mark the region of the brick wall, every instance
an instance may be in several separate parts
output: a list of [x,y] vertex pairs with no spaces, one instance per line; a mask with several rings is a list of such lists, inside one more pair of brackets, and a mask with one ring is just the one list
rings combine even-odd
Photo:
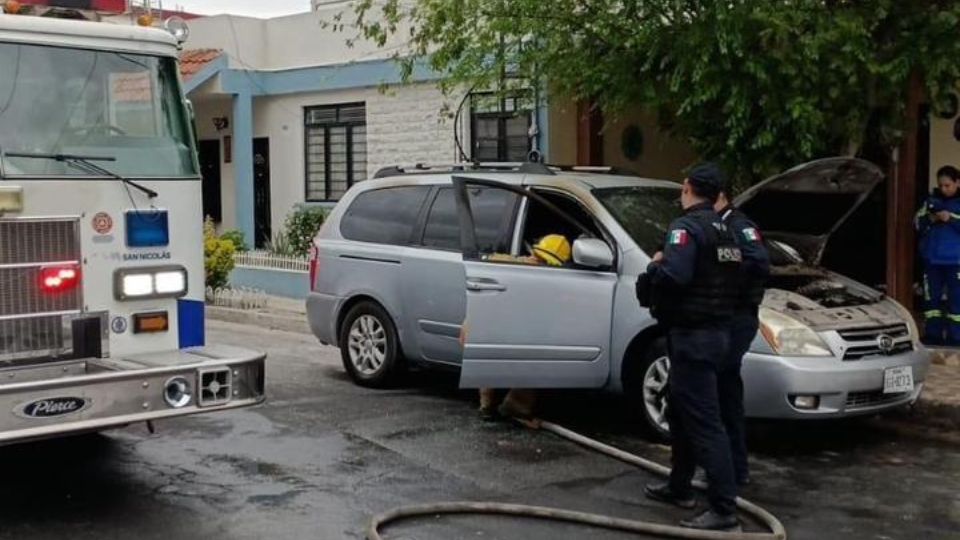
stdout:
[[[372,177],[374,173],[382,167],[399,164],[430,163],[452,163],[456,157],[452,115],[460,100],[446,98],[433,84],[418,84],[392,90],[385,94],[371,93],[367,100],[368,160],[368,176]],[[465,151],[468,144],[466,137],[461,136]],[[445,103],[448,110],[444,111]]]

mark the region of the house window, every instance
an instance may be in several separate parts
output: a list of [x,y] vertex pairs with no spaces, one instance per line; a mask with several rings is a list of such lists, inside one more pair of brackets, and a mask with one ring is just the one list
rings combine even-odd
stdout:
[[310,107],[305,109],[306,187],[306,201],[337,201],[355,183],[366,179],[367,171],[367,145],[365,103]]
[[531,149],[529,130],[532,119],[533,104],[527,93],[509,97],[503,97],[495,94],[481,93],[471,95],[472,159],[485,162],[525,162]]

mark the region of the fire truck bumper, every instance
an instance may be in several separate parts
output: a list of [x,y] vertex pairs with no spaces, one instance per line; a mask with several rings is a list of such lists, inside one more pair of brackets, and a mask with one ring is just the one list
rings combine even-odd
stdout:
[[204,347],[102,359],[82,359],[0,369],[0,445],[73,433],[96,431],[132,423],[253,406],[264,402],[265,354],[225,345],[214,345]]

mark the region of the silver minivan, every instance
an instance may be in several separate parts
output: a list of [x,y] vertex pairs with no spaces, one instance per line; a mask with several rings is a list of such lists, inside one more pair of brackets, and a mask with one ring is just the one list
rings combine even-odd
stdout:
[[[461,387],[593,388],[625,393],[649,426],[666,435],[665,394],[670,369],[663,330],[635,298],[635,282],[663,241],[668,224],[680,213],[678,183],[528,165],[513,168],[459,166],[452,169],[395,169],[354,186],[334,209],[313,243],[307,312],[311,328],[322,343],[340,346],[345,369],[358,385],[386,387],[408,365],[449,367],[459,370]],[[807,163],[753,187],[737,201],[761,226],[775,266],[761,312],[761,328],[743,364],[747,416],[771,418],[826,418],[868,414],[911,403],[919,397],[931,358],[908,311],[884,294],[818,266],[828,239],[882,181],[882,172],[867,162],[842,157]],[[528,255],[538,239],[548,234],[563,234],[573,243],[573,262],[563,268],[505,262],[492,254]],[[786,214],[799,212],[818,217],[792,220]],[[796,207],[817,200],[815,209]],[[802,223],[802,230],[790,230],[793,221]]]

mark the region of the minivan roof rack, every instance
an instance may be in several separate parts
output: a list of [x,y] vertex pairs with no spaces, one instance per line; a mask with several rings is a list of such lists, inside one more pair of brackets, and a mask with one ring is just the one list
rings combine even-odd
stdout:
[[382,168],[374,174],[374,178],[382,178],[407,174],[440,174],[454,172],[480,172],[484,171],[506,173],[513,172],[527,174],[538,174],[551,175],[555,174],[555,170],[541,163],[527,162],[459,162],[461,163],[437,164],[430,164],[418,163],[411,166],[399,165],[390,166]]
[[381,168],[375,173],[373,178],[383,178],[411,174],[439,174],[455,172],[489,172],[554,175],[558,172],[572,172],[626,176],[637,176],[633,172],[611,166],[587,166],[546,164],[534,162],[462,162],[458,163],[436,164],[417,163],[411,166],[403,165],[397,165]]

